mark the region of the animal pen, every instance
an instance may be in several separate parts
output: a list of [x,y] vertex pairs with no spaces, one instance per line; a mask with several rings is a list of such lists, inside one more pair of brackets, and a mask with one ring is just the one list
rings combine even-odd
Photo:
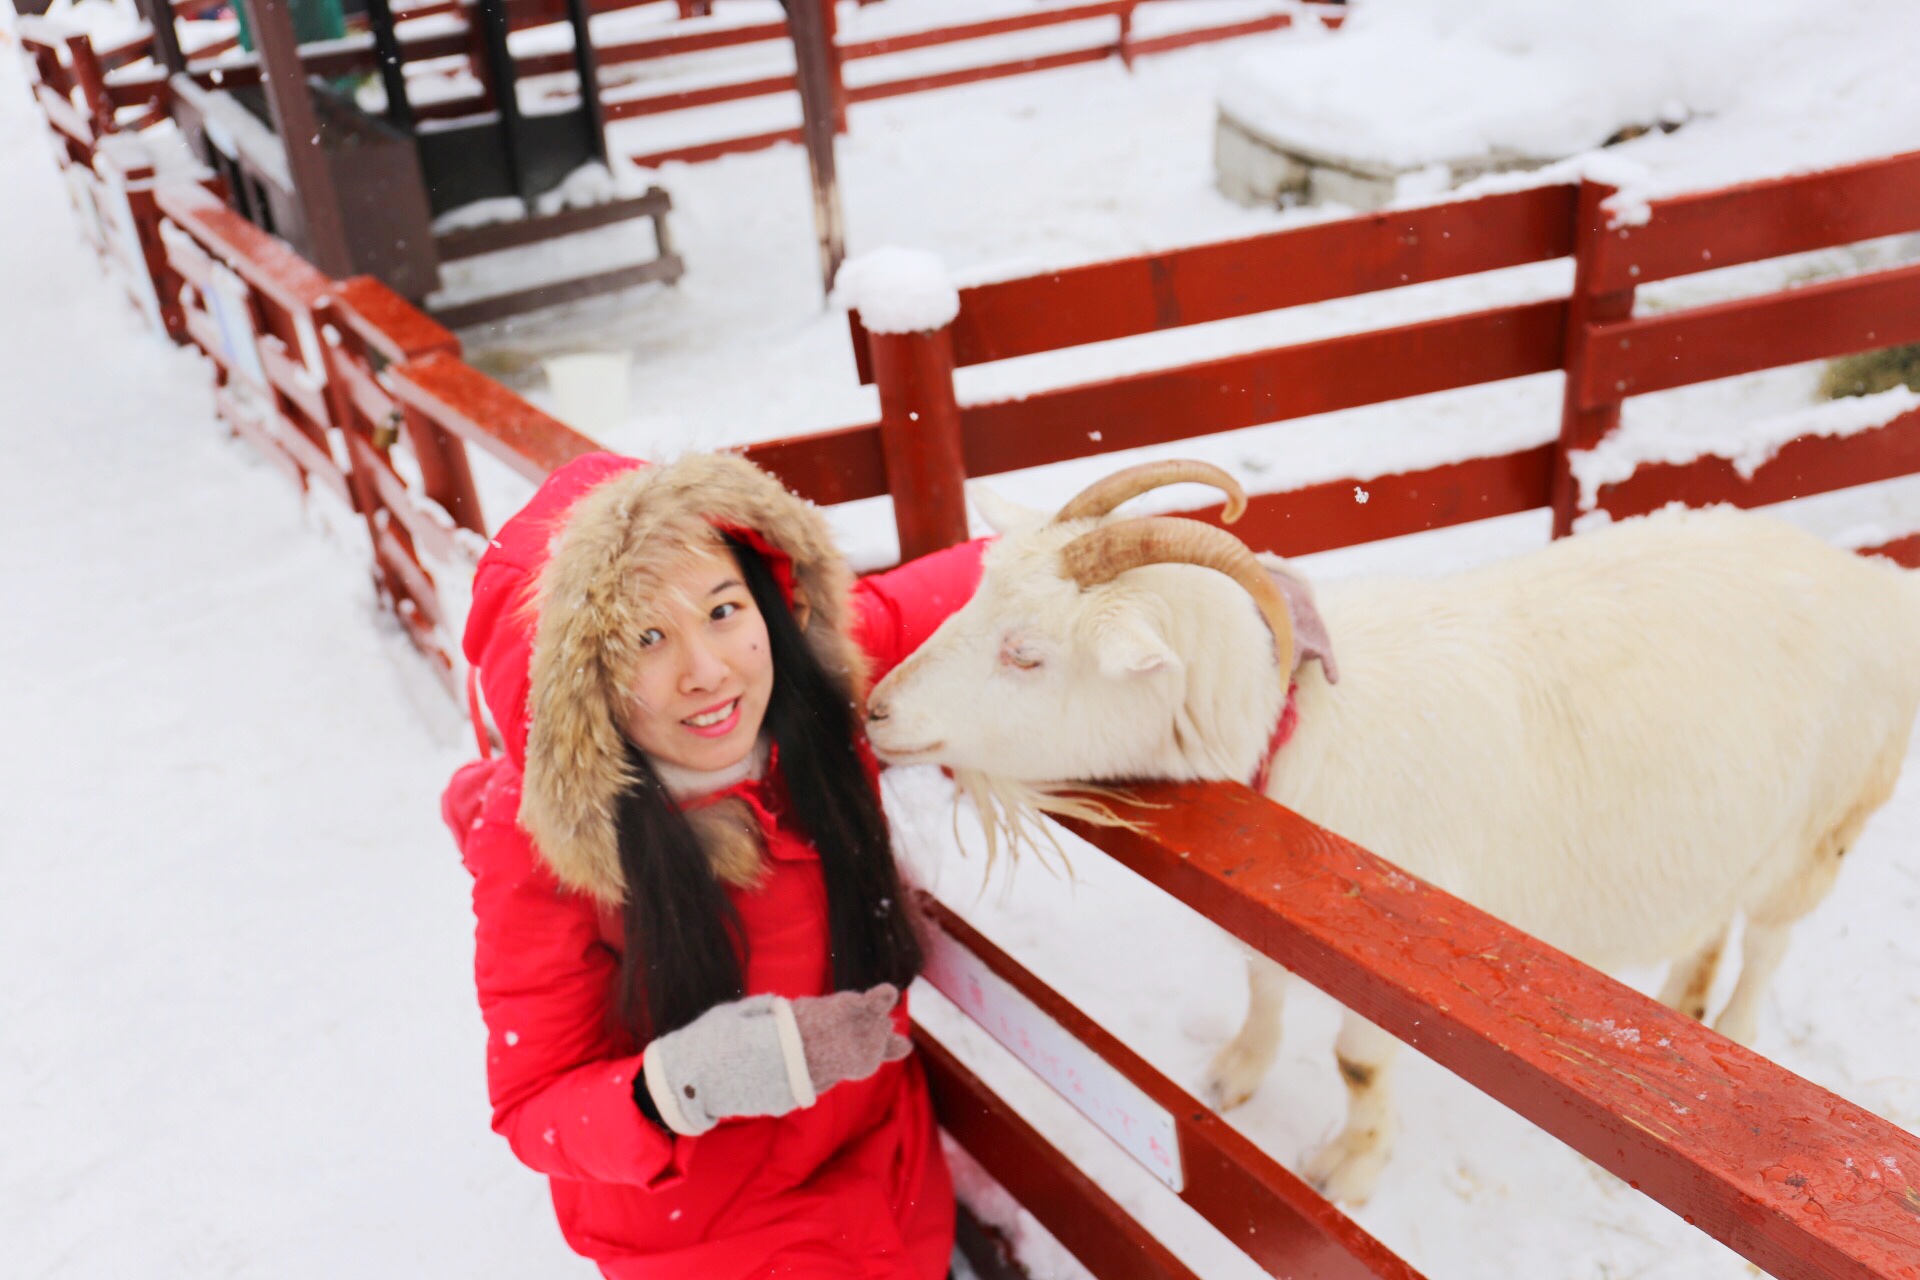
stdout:
[[[958,317],[932,333],[852,333],[861,373],[879,386],[879,421],[747,446],[743,453],[822,505],[890,496],[905,557],[964,539],[963,479],[1557,369],[1567,376],[1559,437],[1536,447],[1257,496],[1238,530],[1256,548],[1301,553],[1545,508],[1561,533],[1594,511],[1625,516],[1675,500],[1755,505],[1920,472],[1920,411],[1850,434],[1799,437],[1754,470],[1717,456],[1654,466],[1585,492],[1578,459],[1616,429],[1622,400],[1668,387],[1920,340],[1920,267],[1907,266],[1708,306],[1633,317],[1635,287],[1696,271],[1920,229],[1920,152],[1822,172],[1655,201],[1642,222],[1614,225],[1598,184],[1550,185],[1124,259],[963,289]],[[1109,855],[1772,1273],[1825,1280],[1920,1277],[1920,1189],[1881,1170],[1920,1168],[1920,1139],[1416,879],[1236,784],[1144,785],[1137,829],[1073,827]],[[365,521],[379,593],[456,696],[458,596],[489,531],[469,467],[471,448],[533,480],[598,446],[464,363],[457,337],[373,278],[331,279],[229,207],[205,183],[156,176],[128,140],[103,139],[84,78],[70,93],[42,92],[87,236],[153,323],[208,357],[221,418],[303,490],[328,491]],[[1010,957],[936,905],[928,978],[1254,1261],[1273,1276],[1413,1278],[1414,1269]],[[1577,272],[1569,295],[981,403],[959,401],[954,368],[1568,256]],[[1188,1278],[1179,1259],[979,1081],[946,1046],[918,1035],[944,1127],[1096,1276]],[[1920,531],[1864,550],[1920,565]],[[975,1237],[982,1267],[1005,1266]]]

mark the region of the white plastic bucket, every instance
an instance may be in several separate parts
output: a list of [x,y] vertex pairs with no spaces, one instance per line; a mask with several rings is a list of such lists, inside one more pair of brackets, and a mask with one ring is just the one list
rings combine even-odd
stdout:
[[580,432],[592,434],[621,424],[629,415],[631,352],[583,352],[547,358],[543,363],[556,416]]

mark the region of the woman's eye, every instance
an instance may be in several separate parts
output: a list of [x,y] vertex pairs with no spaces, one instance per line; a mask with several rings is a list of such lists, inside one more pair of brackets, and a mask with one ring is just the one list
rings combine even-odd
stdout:
[[644,648],[650,648],[662,642],[665,638],[664,634],[659,628],[649,628],[642,632],[639,638],[640,645]]
[[740,611],[740,604],[729,602],[716,606],[709,616],[716,621],[723,621]]

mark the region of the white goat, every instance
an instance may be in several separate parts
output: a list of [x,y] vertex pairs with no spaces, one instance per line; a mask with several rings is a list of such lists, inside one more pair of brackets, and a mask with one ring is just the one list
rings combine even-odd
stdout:
[[[1092,487],[1053,519],[975,494],[1002,539],[990,548],[976,596],[873,692],[869,733],[884,759],[948,764],[965,789],[1012,807],[982,818],[1016,831],[1064,780],[1253,779],[1263,762],[1292,677],[1298,722],[1265,787],[1270,798],[1602,969],[1674,961],[1661,999],[1700,1018],[1734,916],[1746,917],[1741,973],[1717,1028],[1746,1041],[1795,921],[1821,900],[1866,819],[1892,792],[1920,702],[1920,580],[1765,517],[1728,510],[1666,513],[1565,540],[1505,563],[1435,581],[1360,581],[1329,586],[1322,601],[1275,557],[1258,561],[1225,531],[1178,519],[1107,519],[1126,498],[1176,480],[1204,480],[1228,491],[1232,516],[1243,500],[1230,476],[1202,463],[1166,463],[1131,469]],[[1335,1046],[1349,1093],[1348,1122],[1307,1171],[1334,1198],[1363,1201],[1391,1151],[1390,1036],[1348,1013]],[[1208,1072],[1214,1102],[1232,1107],[1255,1090],[1277,1053],[1285,971],[1252,956],[1249,1018]]]

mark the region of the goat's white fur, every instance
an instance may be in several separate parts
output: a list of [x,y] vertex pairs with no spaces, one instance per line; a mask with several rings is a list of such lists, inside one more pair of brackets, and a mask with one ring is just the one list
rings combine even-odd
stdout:
[[[1717,1027],[1746,1041],[1793,922],[1820,901],[1867,817],[1891,794],[1920,702],[1920,581],[1764,516],[1722,510],[1666,513],[1580,536],[1493,566],[1435,581],[1371,580],[1329,585],[1318,602],[1338,658],[1337,686],[1312,662],[1297,670],[1299,724],[1267,787],[1271,798],[1601,969],[1675,961],[1663,1000],[1701,1018],[1722,942],[1735,915],[1746,916],[1742,972]],[[976,596],[874,692],[873,740],[882,755],[1034,783],[1066,779],[1250,779],[1265,749],[1285,693],[1269,634],[1247,595],[1222,575],[1185,565],[1149,565],[1086,591],[1060,576],[1058,550],[1099,521],[1054,524],[989,497],[979,503],[1000,531]],[[1308,1171],[1331,1194],[1354,1203],[1367,1197],[1390,1151],[1389,1037],[1350,1013],[1336,1047],[1350,1093],[1348,1123]],[[1277,1052],[1284,973],[1252,956],[1249,1020],[1209,1073],[1214,1100],[1231,1107],[1256,1089]]]

